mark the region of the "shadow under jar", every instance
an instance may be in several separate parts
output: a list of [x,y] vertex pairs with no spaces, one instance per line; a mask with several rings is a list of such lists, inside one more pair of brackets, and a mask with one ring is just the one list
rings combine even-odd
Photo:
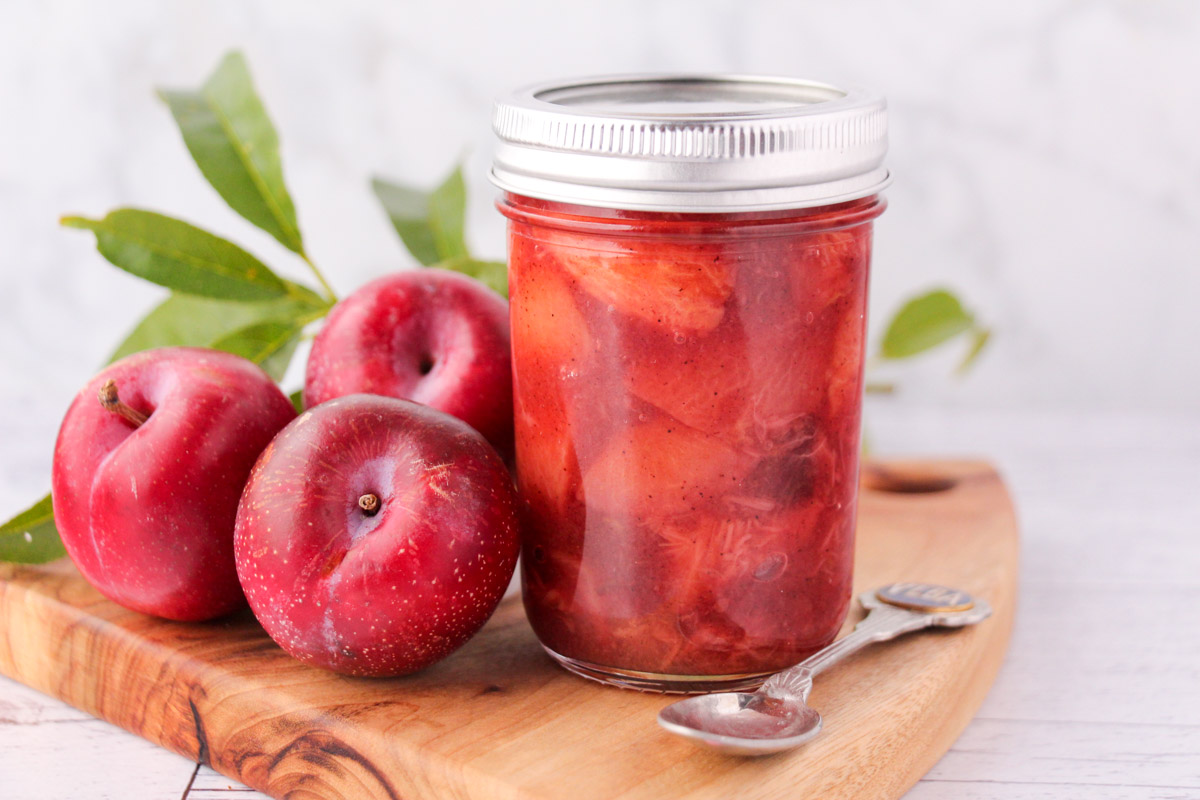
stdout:
[[594,79],[532,87],[496,104],[495,128],[500,138],[492,179],[505,191],[498,205],[508,219],[517,477],[525,511],[522,580],[527,615],[542,645],[561,665],[588,678],[639,689],[684,692],[747,687],[803,659],[835,638],[850,605],[858,463],[865,316],[872,221],[883,209],[885,113],[881,97],[788,79],[648,76]]

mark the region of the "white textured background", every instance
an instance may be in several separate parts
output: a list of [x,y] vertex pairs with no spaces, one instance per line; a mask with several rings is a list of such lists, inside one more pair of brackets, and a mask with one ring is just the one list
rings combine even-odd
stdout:
[[[503,231],[485,176],[490,147],[489,106],[492,96],[531,80],[598,72],[653,70],[720,70],[793,74],[878,87],[889,96],[892,128],[890,208],[879,222],[873,296],[875,330],[905,294],[940,284],[954,286],[997,332],[992,350],[965,382],[946,376],[958,353],[946,353],[905,372],[905,392],[890,403],[1017,410],[1138,410],[1169,415],[1200,410],[1200,89],[1200,4],[1189,2],[798,2],[722,3],[711,0],[610,0],[603,3],[301,2],[5,2],[0,13],[0,391],[3,400],[0,510],[31,500],[45,483],[55,427],[72,394],[100,364],[131,321],[161,293],[103,262],[89,235],[56,226],[64,211],[97,215],[124,203],[167,211],[232,237],[284,272],[304,276],[293,256],[228,210],[197,172],[153,86],[197,86],[229,47],[244,48],[283,139],[285,170],[310,250],[343,294],[377,273],[410,263],[366,184],[372,172],[430,185],[465,153],[471,192],[470,240],[481,255],[503,254]],[[887,430],[872,432],[886,446]]]

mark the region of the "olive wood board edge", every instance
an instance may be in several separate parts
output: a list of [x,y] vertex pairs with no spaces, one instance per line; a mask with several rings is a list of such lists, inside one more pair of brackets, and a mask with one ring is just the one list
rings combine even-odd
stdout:
[[[996,614],[972,629],[920,633],[863,651],[819,678],[809,700],[826,720],[821,736],[798,751],[746,760],[704,751],[657,728],[655,713],[675,698],[603,687],[568,674],[549,662],[527,626],[519,599],[508,598],[480,634],[450,658],[415,676],[386,680],[344,678],[302,665],[278,650],[248,613],[210,624],[172,623],[129,612],[101,598],[65,560],[41,567],[0,566],[0,672],[275,797],[349,798],[572,798],[898,798],[946,752],[979,707],[1000,667],[1011,631],[1016,595],[1018,536],[1013,510],[1002,480],[985,461],[875,461],[864,468],[856,556],[856,592],[890,582],[908,580],[948,584],[988,599]],[[845,631],[862,615],[856,608]]]

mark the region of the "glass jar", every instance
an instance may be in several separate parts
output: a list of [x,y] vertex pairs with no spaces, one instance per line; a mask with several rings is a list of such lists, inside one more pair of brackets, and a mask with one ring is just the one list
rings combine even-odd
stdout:
[[523,596],[531,626],[550,655],[573,672],[614,684],[663,691],[699,691],[750,686],[833,641],[850,607],[866,304],[872,221],[883,209],[885,129],[881,98],[807,82],[777,79],[650,77],[590,80],[530,88],[497,105],[496,128],[501,140],[492,177],[505,192],[498,206],[508,218],[517,477],[526,516],[522,563]]

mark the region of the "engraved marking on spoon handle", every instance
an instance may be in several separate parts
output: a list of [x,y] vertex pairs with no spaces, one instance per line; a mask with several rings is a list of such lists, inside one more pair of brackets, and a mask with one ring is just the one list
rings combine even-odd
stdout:
[[932,623],[928,615],[890,606],[883,606],[871,610],[864,619],[859,622],[852,633],[832,643],[796,666],[772,676],[762,686],[758,691],[776,697],[797,697],[802,701],[806,701],[816,675],[871,643],[886,641],[912,631],[927,627]]

